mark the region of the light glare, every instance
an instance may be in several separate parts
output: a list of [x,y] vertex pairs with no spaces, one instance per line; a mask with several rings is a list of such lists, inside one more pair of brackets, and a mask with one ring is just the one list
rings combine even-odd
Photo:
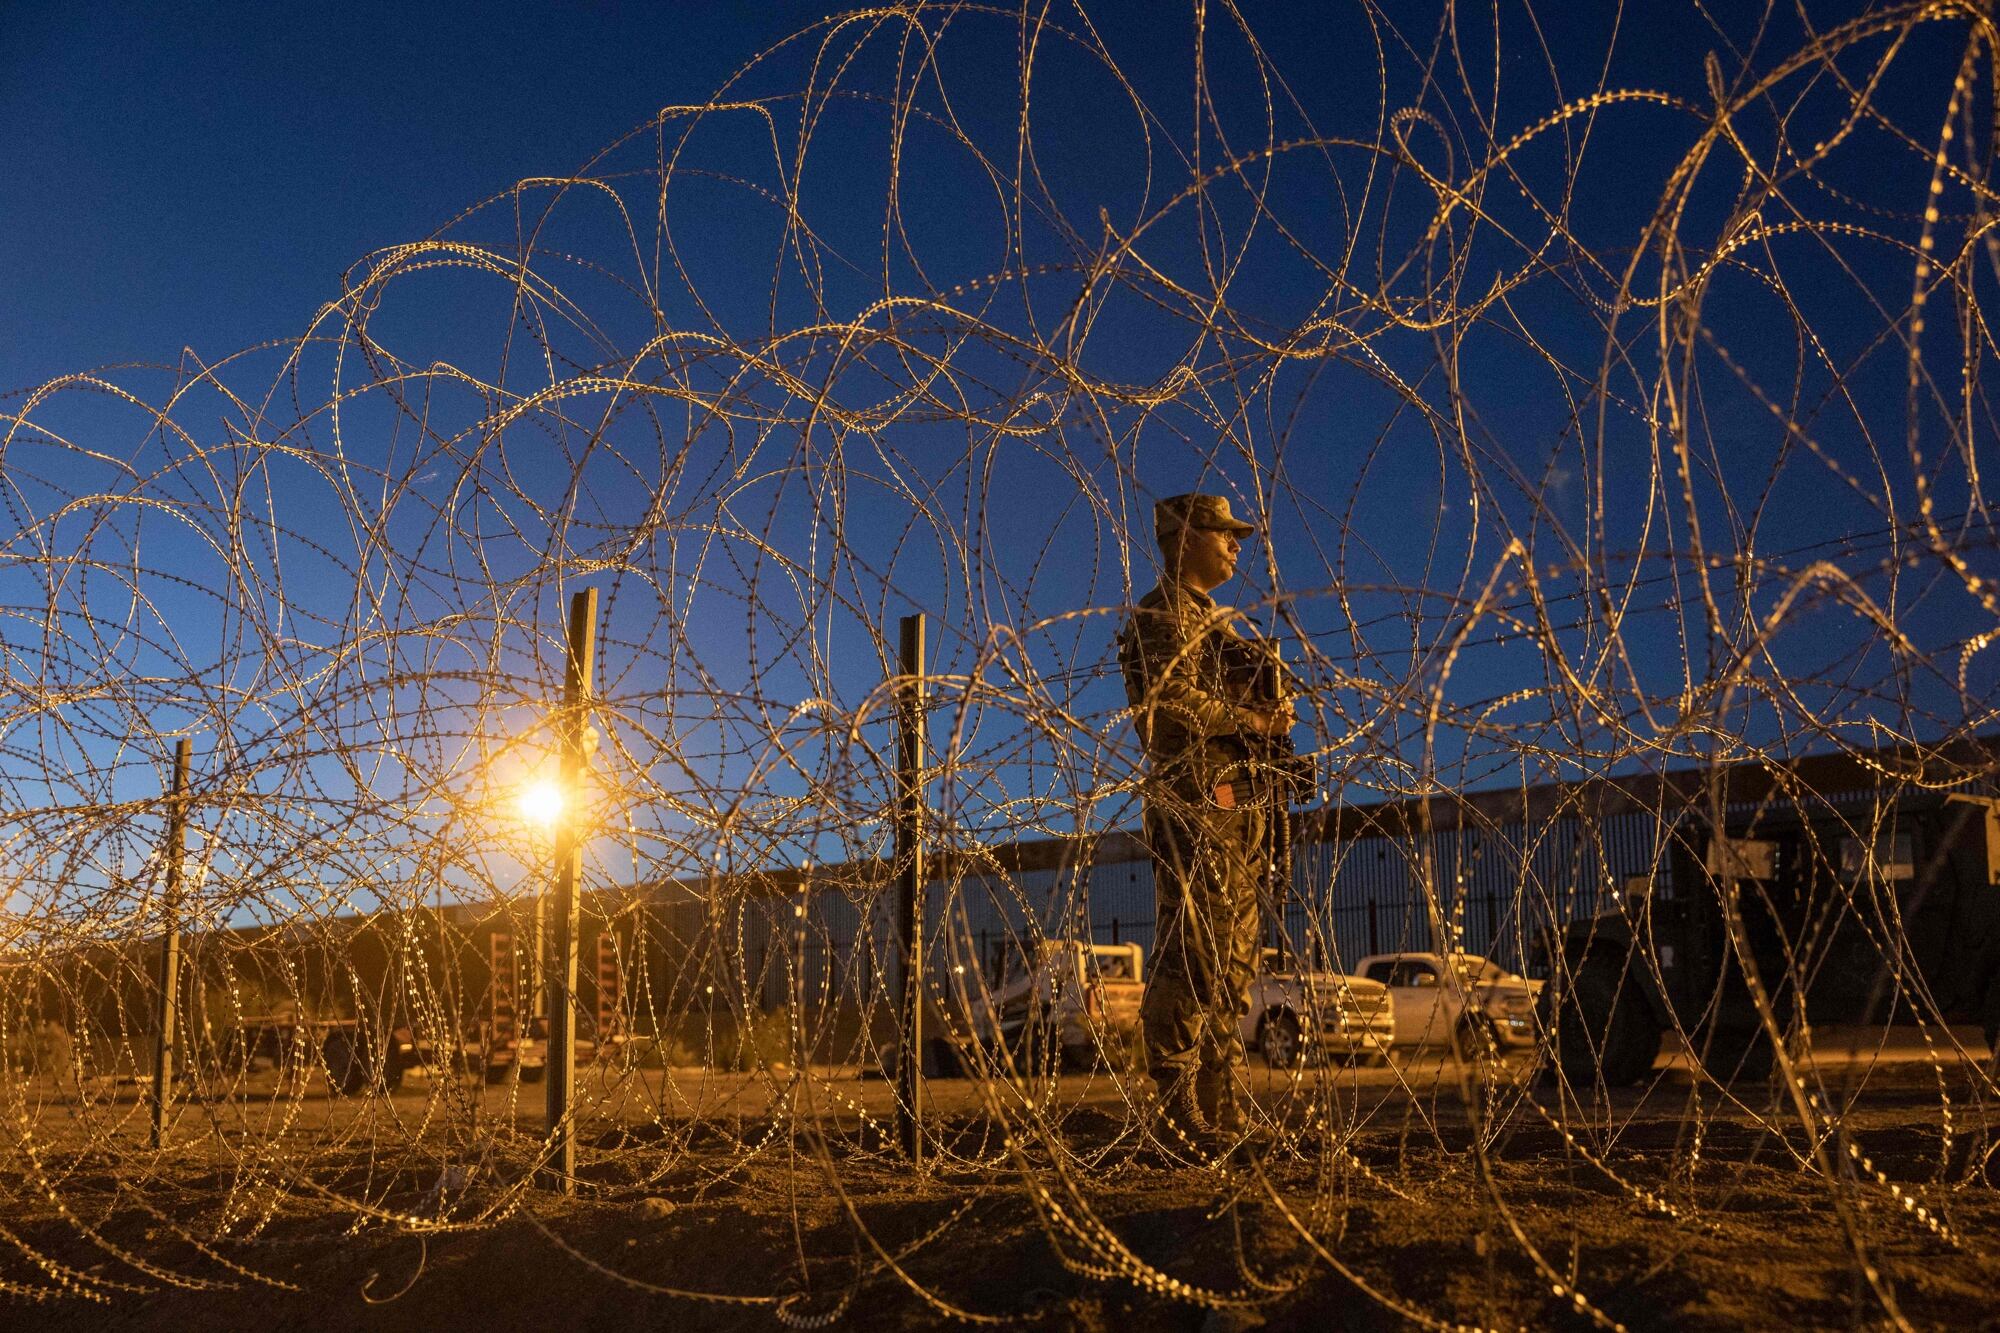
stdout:
[[524,789],[520,797],[520,809],[524,818],[533,823],[546,827],[553,826],[561,815],[564,803],[562,791],[555,783],[548,781],[539,781]]

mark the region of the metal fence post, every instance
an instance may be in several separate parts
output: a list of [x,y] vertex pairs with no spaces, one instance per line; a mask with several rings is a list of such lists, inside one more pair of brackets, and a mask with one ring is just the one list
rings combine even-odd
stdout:
[[547,969],[549,1034],[546,1068],[546,1123],[549,1140],[545,1184],[566,1194],[575,1192],[575,1135],[572,1121],[577,1008],[578,936],[579,920],[577,890],[584,837],[579,818],[580,790],[588,759],[588,712],[593,674],[597,589],[587,588],[572,595],[569,614],[563,707],[558,726],[564,803],[555,831],[555,884],[550,924],[551,950]]
[[158,970],[159,988],[152,1087],[151,1146],[156,1149],[163,1145],[173,1078],[173,1066],[178,1024],[178,994],[181,957],[180,918],[186,796],[191,764],[192,739],[184,736],[177,741],[164,849],[164,882],[163,905],[165,925]]
[[897,1072],[897,1129],[900,1143],[913,1168],[923,1166],[923,1143],[920,1104],[923,1044],[923,918],[921,892],[924,879],[923,805],[924,801],[925,657],[926,618],[922,613],[901,619],[895,835],[898,921],[897,955],[899,968],[898,1000],[900,1036]]

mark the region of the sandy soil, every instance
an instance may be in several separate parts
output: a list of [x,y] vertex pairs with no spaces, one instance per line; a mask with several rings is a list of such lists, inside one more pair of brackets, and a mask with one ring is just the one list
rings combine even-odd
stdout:
[[946,1080],[930,1085],[929,1123],[951,1154],[917,1175],[885,1148],[889,1089],[850,1070],[725,1076],[685,1070],[591,1080],[575,1198],[534,1187],[541,1089],[437,1082],[364,1104],[270,1081],[231,1101],[186,1105],[166,1152],[145,1149],[142,1109],[114,1088],[96,1105],[47,1094],[15,1104],[0,1280],[53,1298],[0,1297],[0,1328],[676,1328],[925,1327],[966,1315],[1019,1327],[1103,1329],[1391,1328],[1433,1321],[1501,1328],[1621,1325],[1635,1329],[1845,1327],[1884,1320],[1883,1291],[1914,1327],[2000,1328],[2000,1194],[1994,1190],[2000,1114],[1969,1067],[1946,1075],[1906,1051],[1864,1063],[1825,1061],[1812,1082],[1843,1128],[1815,1144],[1762,1088],[1736,1088],[1734,1105],[1674,1067],[1643,1090],[1580,1106],[1516,1068],[1474,1092],[1486,1116],[1468,1117],[1456,1068],[1432,1059],[1381,1070],[1255,1075],[1276,1142],[1223,1167],[1175,1165],[1144,1141],[1125,1083],[1105,1075],[1069,1077],[1039,1094]]

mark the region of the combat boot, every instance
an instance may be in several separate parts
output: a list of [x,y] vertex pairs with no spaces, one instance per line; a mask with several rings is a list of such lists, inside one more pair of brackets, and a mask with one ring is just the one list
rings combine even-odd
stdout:
[[1196,1077],[1183,1075],[1161,1085],[1156,1134],[1162,1146],[1173,1156],[1203,1164],[1214,1162],[1226,1155],[1230,1145],[1220,1138],[1204,1116],[1197,1097]]
[[1221,1118],[1226,1097],[1228,1078],[1226,1069],[1204,1065],[1196,1073],[1194,1081],[1196,1100],[1203,1117],[1219,1134],[1229,1135],[1231,1129],[1224,1125]]
[[1244,1094],[1238,1083],[1234,1070],[1227,1067],[1202,1068],[1196,1080],[1196,1098],[1215,1135],[1230,1145],[1266,1143],[1270,1136],[1254,1123],[1244,1109]]

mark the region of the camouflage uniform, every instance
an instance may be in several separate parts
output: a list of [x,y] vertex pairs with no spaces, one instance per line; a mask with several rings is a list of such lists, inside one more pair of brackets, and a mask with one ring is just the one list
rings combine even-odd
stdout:
[[1245,1057],[1240,1030],[1260,946],[1262,894],[1267,872],[1266,813],[1239,779],[1248,753],[1224,668],[1224,642],[1238,638],[1233,613],[1193,586],[1168,580],[1143,598],[1120,637],[1120,657],[1128,696],[1151,768],[1145,790],[1144,831],[1155,864],[1157,928],[1141,1011],[1150,1072],[1165,1095],[1178,1081],[1204,1075],[1226,1082]]

